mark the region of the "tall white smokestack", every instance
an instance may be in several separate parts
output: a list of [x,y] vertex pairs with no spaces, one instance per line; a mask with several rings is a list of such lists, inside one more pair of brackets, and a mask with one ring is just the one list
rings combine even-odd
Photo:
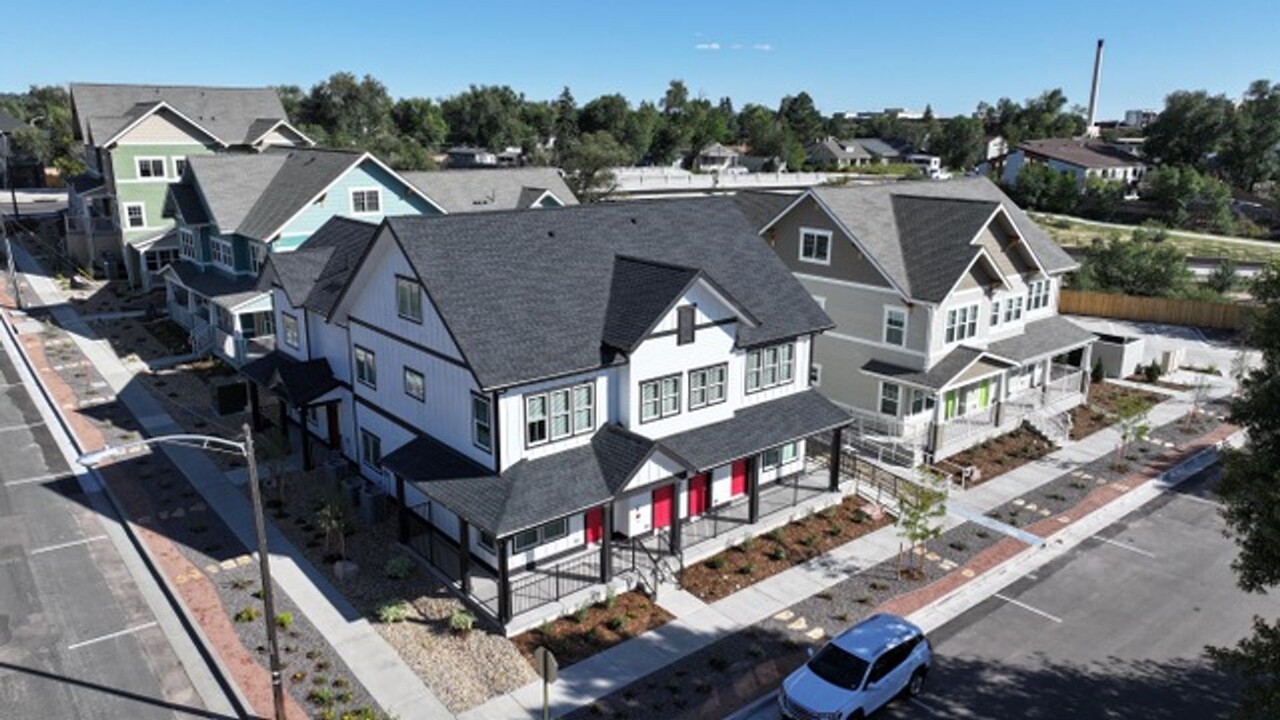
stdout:
[[1097,43],[1088,110],[1087,127],[1086,132],[1091,136],[1097,136],[1096,116],[1102,64],[1104,40],[1099,38]]

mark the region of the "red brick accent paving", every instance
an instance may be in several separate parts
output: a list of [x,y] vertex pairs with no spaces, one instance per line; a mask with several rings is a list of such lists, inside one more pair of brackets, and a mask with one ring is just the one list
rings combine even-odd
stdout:
[[[1178,445],[1175,450],[1163,453],[1137,471],[1126,476],[1119,483],[1111,482],[1091,492],[1081,502],[1064,512],[1029,525],[1023,529],[1030,533],[1047,539],[1116,499],[1148,482],[1202,450],[1226,439],[1239,429],[1235,426],[1224,423],[1213,431],[1190,442]],[[949,594],[986,572],[1007,561],[1030,545],[1008,536],[978,554],[964,565],[927,585],[889,600],[878,607],[877,611],[906,616]],[[967,578],[962,574],[965,569],[973,571],[973,578]],[[1065,523],[1058,518],[1068,518]]]
[[[145,495],[132,487],[136,480],[121,472],[112,472],[109,465],[101,474],[116,495],[122,499],[131,526],[147,547],[167,583],[180,596],[188,617],[200,627],[214,654],[218,656],[233,681],[259,716],[270,717],[274,714],[270,673],[241,641],[211,580],[198,568],[191,564],[172,541],[133,521],[152,513]],[[79,411],[79,400],[58,374],[50,368],[41,337],[34,333],[18,335],[23,349],[81,448],[96,448],[104,445],[104,437],[92,420]],[[291,720],[306,720],[307,713],[290,694],[286,694],[286,716]],[[8,309],[13,307],[6,283],[0,283],[0,303],[4,308],[5,321],[14,324]],[[179,576],[188,579],[180,584],[171,581]]]

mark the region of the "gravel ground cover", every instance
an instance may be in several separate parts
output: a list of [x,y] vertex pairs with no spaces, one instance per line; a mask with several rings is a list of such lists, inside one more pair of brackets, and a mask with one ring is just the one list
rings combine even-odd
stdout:
[[[398,543],[394,512],[370,525],[351,516],[349,533],[345,538],[346,557],[360,568],[354,578],[338,579],[328,550],[325,546],[325,533],[318,528],[315,509],[338,494],[334,484],[317,472],[287,482],[285,502],[271,510],[269,517],[328,579],[341,591],[449,709],[456,713],[480,704],[494,696],[508,693],[536,679],[533,669],[510,639],[480,625],[467,634],[454,633],[448,624],[453,613],[467,609],[447,588],[415,561],[410,564],[406,577],[393,577],[387,571],[392,558],[409,557]],[[392,615],[379,612],[386,606],[398,606],[404,617],[391,621]]]

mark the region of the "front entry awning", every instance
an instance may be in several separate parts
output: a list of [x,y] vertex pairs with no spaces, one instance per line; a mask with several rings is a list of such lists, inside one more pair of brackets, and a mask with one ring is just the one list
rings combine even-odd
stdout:
[[936,391],[993,375],[1013,367],[1018,367],[1018,363],[999,354],[962,346],[954,350],[926,371],[909,368],[873,359],[862,366],[863,372],[889,381]]
[[1024,363],[1044,357],[1053,356],[1072,351],[1090,344],[1097,339],[1093,333],[1082,328],[1067,318],[1056,315],[1048,318],[1027,323],[1022,333],[990,344],[989,351],[1020,363]]
[[253,382],[280,397],[290,405],[297,407],[303,407],[327,400],[324,396],[342,385],[335,377],[326,359],[299,361],[277,350],[269,353],[243,366],[239,371]]

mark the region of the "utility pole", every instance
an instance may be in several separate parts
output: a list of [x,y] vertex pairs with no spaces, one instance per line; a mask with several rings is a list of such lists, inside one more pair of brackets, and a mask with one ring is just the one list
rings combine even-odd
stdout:
[[253,507],[258,550],[269,653],[275,720],[285,720],[285,700],[277,636],[277,628],[274,601],[274,595],[269,564],[269,555],[252,430],[247,422],[243,427],[245,438],[244,448],[248,466],[248,477]]

